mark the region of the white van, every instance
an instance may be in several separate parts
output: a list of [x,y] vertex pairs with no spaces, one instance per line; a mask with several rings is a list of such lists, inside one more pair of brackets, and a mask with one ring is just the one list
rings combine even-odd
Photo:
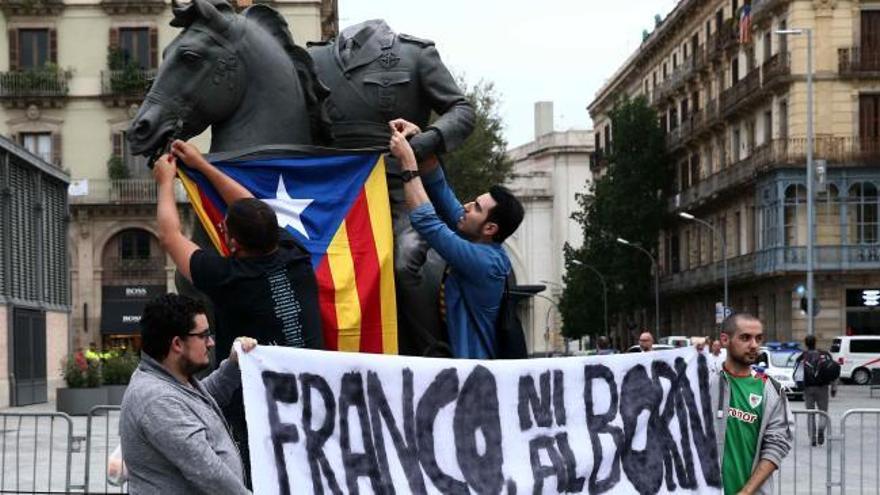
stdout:
[[830,349],[831,356],[841,365],[840,378],[845,379],[850,379],[857,384],[862,385],[869,384],[871,377],[871,369],[880,368],[880,335],[873,336],[840,336],[835,338]]

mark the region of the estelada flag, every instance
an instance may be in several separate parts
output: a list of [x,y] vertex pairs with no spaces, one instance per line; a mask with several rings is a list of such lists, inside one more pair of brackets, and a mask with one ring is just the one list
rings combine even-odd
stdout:
[[[309,252],[319,287],[319,299],[325,348],[333,350],[397,354],[397,325],[395,290],[393,276],[393,248],[392,229],[384,160],[378,152],[277,158],[208,159],[217,167],[275,210],[280,225],[296,237]],[[226,205],[208,180],[200,173],[181,164],[178,173],[195,212],[218,251],[224,255],[229,253],[223,233]]]

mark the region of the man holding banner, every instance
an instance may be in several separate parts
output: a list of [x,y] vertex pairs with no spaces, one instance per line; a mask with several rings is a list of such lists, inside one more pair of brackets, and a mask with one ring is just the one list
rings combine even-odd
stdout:
[[711,383],[713,407],[716,412],[716,429],[719,448],[722,453],[722,477],[725,494],[772,494],[771,476],[779,467],[791,448],[793,417],[779,383],[766,375],[757,373],[751,366],[756,362],[760,346],[763,342],[763,328],[759,319],[747,314],[736,314],[727,318],[722,327],[721,341],[727,349],[727,358],[720,373],[713,374]]
[[398,119],[390,123],[392,133],[390,151],[401,163],[407,205],[413,227],[422,237],[448,264],[447,274],[441,287],[440,306],[441,316],[445,321],[453,355],[457,358],[491,359],[497,356],[496,322],[507,277],[511,269],[511,263],[501,243],[517,229],[524,216],[523,205],[505,188],[498,184],[463,207],[447,183],[443,171],[435,157],[418,165],[413,150],[405,137],[421,132],[416,125],[402,119]]
[[[119,428],[129,479],[129,492],[134,495],[145,493],[178,493],[241,494],[250,493],[244,485],[245,476],[238,451],[228,431],[219,406],[229,402],[240,385],[237,351],[233,351],[210,376],[200,381],[193,377],[196,373],[210,366],[209,350],[215,346],[203,305],[194,299],[174,294],[166,294],[150,302],[146,307],[140,322],[143,345],[141,361],[129,384],[122,402]],[[255,339],[239,338],[242,350],[247,353],[257,346]]]

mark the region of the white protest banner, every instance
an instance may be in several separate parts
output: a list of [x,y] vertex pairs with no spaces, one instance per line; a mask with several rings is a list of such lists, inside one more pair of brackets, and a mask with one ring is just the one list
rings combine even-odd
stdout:
[[691,348],[640,354],[505,361],[451,360],[304,350],[278,347],[260,347],[240,357],[255,494],[465,493],[720,493],[720,467],[708,388],[709,373],[705,357]]

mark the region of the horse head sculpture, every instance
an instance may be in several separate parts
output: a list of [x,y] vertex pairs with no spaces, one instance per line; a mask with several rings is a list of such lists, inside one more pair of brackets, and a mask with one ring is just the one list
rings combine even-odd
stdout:
[[211,152],[239,150],[260,145],[319,144],[326,140],[326,124],[322,113],[323,99],[329,94],[317,79],[311,58],[305,50],[295,44],[284,18],[275,10],[264,5],[253,5],[237,15],[225,0],[195,0],[183,6],[173,0],[174,18],[170,25],[184,29],[163,51],[163,61],[138,113],[127,132],[133,153],[147,155],[164,146],[170,137],[188,139],[199,134],[210,126],[212,130]]

